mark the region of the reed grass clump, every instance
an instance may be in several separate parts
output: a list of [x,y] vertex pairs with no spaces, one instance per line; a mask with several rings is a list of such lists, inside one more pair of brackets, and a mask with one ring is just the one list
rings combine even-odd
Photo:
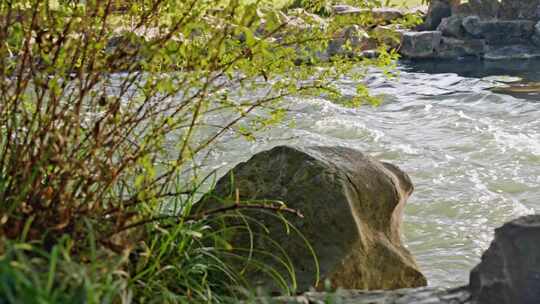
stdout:
[[[339,96],[339,90],[331,83],[345,73],[353,77],[353,62],[338,56],[322,63],[315,54],[326,47],[332,28],[312,25],[292,26],[271,1],[153,0],[119,2],[111,0],[5,0],[0,5],[0,303],[187,303],[228,302],[251,288],[240,272],[227,262],[232,254],[226,231],[233,228],[214,225],[223,216],[241,216],[242,206],[285,213],[284,208],[272,208],[272,203],[223,202],[223,208],[202,214],[193,214],[191,208],[210,183],[201,167],[212,148],[224,136],[239,136],[252,141],[257,131],[270,127],[286,115],[285,96],[316,95]],[[243,262],[257,264],[255,259]],[[275,278],[284,282],[291,278]]]

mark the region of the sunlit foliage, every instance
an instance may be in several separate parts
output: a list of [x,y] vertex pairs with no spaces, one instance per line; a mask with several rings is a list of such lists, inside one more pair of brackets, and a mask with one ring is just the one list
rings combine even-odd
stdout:
[[[214,143],[225,135],[252,139],[258,131],[279,122],[287,114],[284,97],[294,95],[326,95],[350,106],[375,101],[360,84],[357,96],[343,101],[333,81],[343,76],[358,77],[365,71],[347,57],[320,58],[339,25],[313,18],[294,22],[270,1],[158,0],[123,1],[105,0],[6,0],[0,2],[0,234],[3,244],[0,248],[0,297],[16,299],[22,294],[47,302],[129,302],[136,298],[140,302],[201,302],[223,301],[222,295],[234,295],[231,286],[249,286],[222,261],[219,254],[228,246],[215,241],[219,233],[208,231],[208,218],[190,216],[189,206],[198,198],[202,181],[196,170]],[[383,52],[381,59],[370,63],[386,65],[395,58]],[[206,248],[209,238],[218,246]]]

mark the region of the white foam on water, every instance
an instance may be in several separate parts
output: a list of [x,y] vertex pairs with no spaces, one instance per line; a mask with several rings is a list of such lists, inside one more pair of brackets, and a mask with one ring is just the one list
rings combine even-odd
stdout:
[[[219,152],[214,155],[216,164],[229,166],[246,159],[253,153],[279,144],[338,145],[356,148],[377,158],[394,163],[410,175],[416,189],[405,208],[404,228],[404,240],[432,285],[453,286],[467,283],[469,271],[478,263],[481,253],[489,246],[494,228],[515,217],[540,211],[540,103],[504,95],[495,94],[486,89],[493,87],[493,81],[512,80],[504,78],[466,78],[453,73],[435,74],[402,71],[398,78],[388,79],[379,72],[373,71],[365,82],[371,88],[373,93],[385,95],[382,105],[378,107],[364,106],[358,109],[345,108],[321,97],[313,99],[291,98],[286,103],[291,110],[288,119],[271,130],[258,135],[256,143],[231,140],[223,142]],[[347,79],[339,84],[345,92],[352,92],[357,83]]]

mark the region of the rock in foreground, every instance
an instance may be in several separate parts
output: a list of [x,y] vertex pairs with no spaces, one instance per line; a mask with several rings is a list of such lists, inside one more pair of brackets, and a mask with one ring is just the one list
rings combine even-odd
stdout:
[[519,218],[504,225],[495,231],[495,238],[487,251],[483,254],[481,263],[471,272],[470,287],[473,298],[478,304],[540,304],[540,215],[532,215]]
[[[275,304],[303,304],[307,303],[314,304],[339,303],[344,304],[470,304],[470,295],[468,291],[465,287],[451,289],[447,290],[439,288],[427,287],[428,288],[404,289],[393,291],[370,291],[348,290],[339,290],[334,293],[310,292],[294,297],[282,297],[273,299],[269,302]],[[269,303],[264,301],[260,303]]]
[[540,304],[540,214],[522,217],[507,223],[495,230],[495,237],[489,249],[483,254],[481,263],[471,271],[469,286],[447,289],[431,287],[390,291],[339,290],[336,292],[307,292],[298,296],[278,297],[262,303],[291,304],[318,303],[369,304],[509,304]]
[[[254,156],[246,162],[239,164],[218,182],[214,192],[200,203],[203,208],[215,208],[217,203],[213,203],[211,197],[229,197],[233,200],[237,188],[241,200],[280,200],[286,202],[288,207],[299,210],[305,218],[288,217],[294,226],[299,228],[316,252],[320,264],[321,282],[327,278],[335,286],[351,289],[391,289],[426,286],[426,279],[419,271],[413,257],[403,245],[400,238],[402,211],[407,199],[414,189],[408,176],[398,168],[390,164],[380,162],[353,149],[341,147],[315,147],[297,148],[281,146]],[[269,231],[265,232],[253,225],[254,232],[269,236],[286,251],[295,267],[298,290],[305,290],[316,283],[316,267],[311,254],[300,237],[293,233],[287,234],[281,222],[274,217],[256,212],[248,212],[250,216],[265,224]],[[276,246],[263,237],[256,237],[253,242],[256,249],[277,254]],[[267,278],[258,271],[248,275],[255,283],[274,289]],[[237,236],[232,241],[234,248],[249,248],[249,238]],[[286,277],[286,271],[282,265],[269,259],[263,259]]]

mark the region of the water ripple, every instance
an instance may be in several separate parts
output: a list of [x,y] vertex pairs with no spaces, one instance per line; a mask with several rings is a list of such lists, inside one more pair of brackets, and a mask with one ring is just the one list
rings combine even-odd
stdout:
[[[405,210],[404,239],[432,285],[451,286],[467,283],[469,270],[478,262],[481,254],[490,243],[494,228],[514,217],[540,211],[540,104],[533,99],[524,99],[492,93],[488,89],[501,79],[511,81],[515,73],[507,75],[501,74],[486,78],[467,66],[460,67],[476,77],[465,77],[449,65],[449,72],[437,74],[426,68],[422,69],[403,66],[397,78],[388,79],[381,72],[373,71],[365,81],[374,94],[382,96],[384,102],[377,108],[366,106],[356,109],[344,108],[322,98],[309,100],[292,99],[288,101],[291,108],[290,117],[280,126],[259,136],[255,144],[232,140],[223,144],[222,151],[214,156],[217,164],[231,166],[254,153],[278,144],[288,143],[347,146],[359,149],[376,157],[400,165],[412,178],[416,189]],[[356,84],[348,78],[338,84],[346,94],[354,91]],[[530,77],[532,72],[523,72]]]

